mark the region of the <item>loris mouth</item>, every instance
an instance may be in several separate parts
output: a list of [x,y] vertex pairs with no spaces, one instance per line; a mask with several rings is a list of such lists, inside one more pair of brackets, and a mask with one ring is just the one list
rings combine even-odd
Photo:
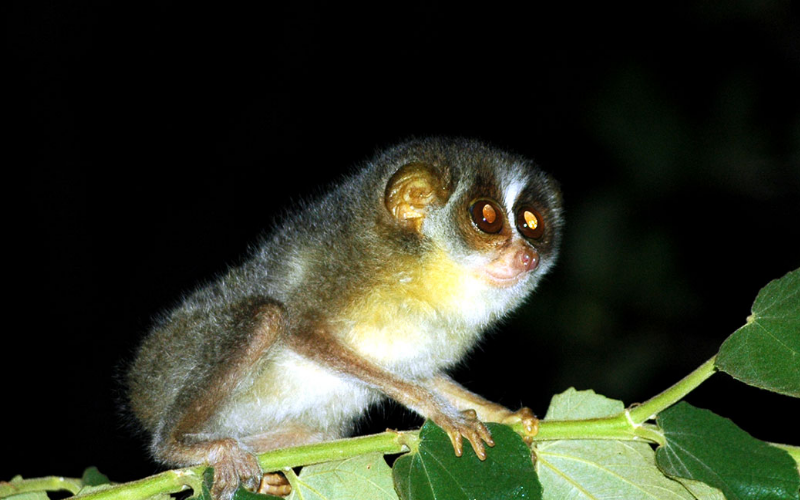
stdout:
[[494,287],[501,288],[507,288],[513,286],[527,278],[528,272],[521,272],[514,275],[497,274],[484,269],[480,274],[483,281]]

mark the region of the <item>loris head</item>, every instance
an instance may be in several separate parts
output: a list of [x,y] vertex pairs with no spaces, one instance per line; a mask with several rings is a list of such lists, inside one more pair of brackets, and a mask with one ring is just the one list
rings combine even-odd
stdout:
[[466,309],[483,311],[493,317],[514,307],[535,288],[536,283],[553,266],[561,238],[562,218],[561,198],[557,183],[530,161],[474,141],[431,139],[408,143],[385,153],[381,163],[392,165],[383,200],[392,221],[406,232],[418,236],[430,256],[427,271],[445,282],[454,274],[452,282],[432,284]]

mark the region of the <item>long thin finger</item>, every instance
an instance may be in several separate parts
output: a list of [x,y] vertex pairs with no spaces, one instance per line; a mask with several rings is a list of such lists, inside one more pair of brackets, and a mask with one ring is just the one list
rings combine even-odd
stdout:
[[460,432],[454,430],[448,432],[450,439],[454,449],[455,455],[459,457],[462,456],[463,449],[462,436]]
[[468,441],[469,440],[475,453],[480,460],[483,461],[486,459],[486,453],[484,445],[483,447],[483,442],[478,433],[477,432],[468,437]]
[[486,426],[482,422],[477,426],[476,430],[481,439],[489,446],[492,447],[495,445],[491,433]]

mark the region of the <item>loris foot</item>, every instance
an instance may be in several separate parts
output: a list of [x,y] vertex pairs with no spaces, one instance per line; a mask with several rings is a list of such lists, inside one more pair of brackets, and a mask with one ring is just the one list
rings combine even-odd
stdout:
[[268,473],[263,475],[260,485],[257,492],[261,494],[267,494],[277,496],[287,496],[291,493],[292,489],[290,484],[283,474],[277,473]]
[[208,456],[209,465],[214,468],[214,479],[211,491],[212,497],[216,500],[229,500],[241,483],[247,489],[253,490],[258,486],[258,482],[261,477],[261,470],[255,456],[241,448],[235,439],[224,439],[211,444]]
[[484,442],[490,447],[494,446],[494,442],[488,429],[477,417],[477,413],[473,410],[467,410],[458,413],[456,417],[444,416],[434,420],[449,436],[453,446],[456,455],[461,457],[463,449],[462,437],[467,439],[480,460],[486,460],[486,454]]

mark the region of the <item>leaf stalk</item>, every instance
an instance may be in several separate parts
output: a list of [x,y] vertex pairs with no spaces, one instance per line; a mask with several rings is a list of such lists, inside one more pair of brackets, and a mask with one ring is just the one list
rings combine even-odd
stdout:
[[681,380],[658,395],[639,405],[632,407],[629,412],[630,417],[634,424],[641,424],[654,418],[657,414],[681,400],[688,394],[695,389],[717,371],[715,364],[716,357],[715,355]]

